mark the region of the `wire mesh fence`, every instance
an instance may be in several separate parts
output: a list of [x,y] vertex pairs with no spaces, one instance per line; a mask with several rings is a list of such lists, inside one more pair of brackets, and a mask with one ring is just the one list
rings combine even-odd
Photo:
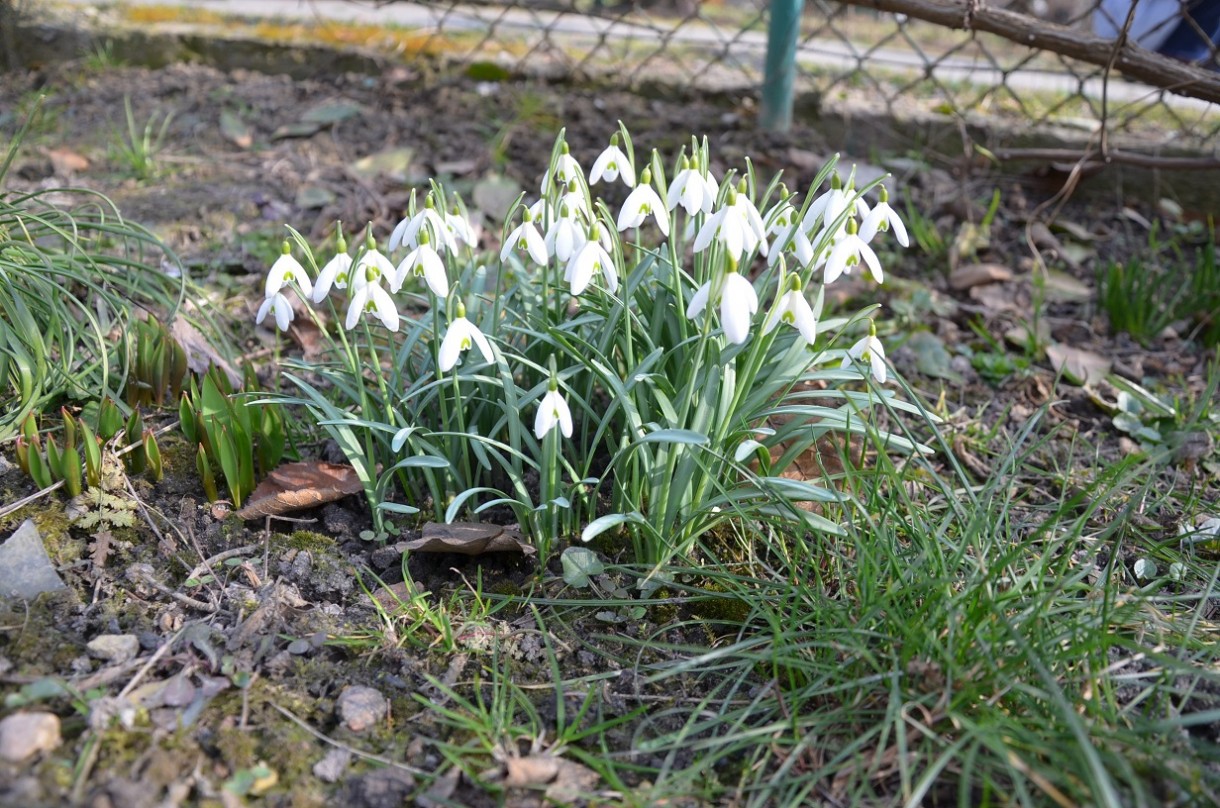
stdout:
[[[1215,54],[1207,14],[1217,0],[1197,0],[1198,18],[1184,22],[1212,69],[1141,48],[1154,40],[1126,0],[1012,0],[1002,8],[977,0],[815,0],[805,3],[800,19],[795,60],[797,92],[831,106],[861,100],[897,117],[930,116],[961,122],[1008,120],[1016,142],[1023,127],[1049,125],[1145,153],[1200,153],[1213,157],[1220,118],[1220,73],[1215,72]],[[428,16],[419,22],[430,38],[422,47],[466,61],[491,61],[508,69],[634,84],[757,92],[763,85],[771,8],[769,0],[638,0],[613,4],[604,0],[510,0],[503,2],[441,0],[411,4]],[[1173,14],[1160,25],[1174,27],[1180,19]],[[1148,7],[1163,0],[1141,0]]]

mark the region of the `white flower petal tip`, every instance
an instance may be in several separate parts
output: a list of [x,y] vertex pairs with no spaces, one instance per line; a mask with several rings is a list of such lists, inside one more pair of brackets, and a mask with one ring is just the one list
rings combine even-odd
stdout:
[[856,342],[848,351],[841,364],[842,368],[850,367],[853,360],[868,361],[872,375],[878,384],[884,384],[888,375],[885,359],[884,346],[876,336],[869,335]]
[[465,317],[457,317],[450,323],[438,353],[438,366],[441,372],[446,373],[454,368],[462,352],[476,346],[486,362],[492,363],[495,359],[489,342],[481,330]]
[[552,429],[558,424],[562,435],[566,438],[570,438],[573,430],[572,419],[567,402],[557,390],[549,390],[540,401],[535,420],[534,432],[537,439],[541,440]]

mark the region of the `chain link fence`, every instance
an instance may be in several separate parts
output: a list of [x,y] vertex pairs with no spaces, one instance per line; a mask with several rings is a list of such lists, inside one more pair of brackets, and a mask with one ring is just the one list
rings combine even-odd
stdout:
[[[989,145],[1022,147],[1035,126],[1042,135],[1049,129],[1102,149],[1117,144],[1132,153],[1216,156],[1214,138],[1220,127],[1220,73],[1136,46],[1140,20],[1122,0],[1013,0],[1000,8],[978,0],[815,0],[805,3],[797,34],[795,87],[803,107],[852,115],[870,107],[898,120],[939,120],[964,131],[978,121],[1009,134]],[[514,0],[495,2],[443,0],[409,4],[427,15],[419,29],[427,32],[426,50],[468,62],[489,61],[510,70],[635,85],[757,92],[763,87],[771,8],[769,0],[659,0],[612,3],[607,0]],[[1190,24],[1199,31],[1198,43],[1207,46],[1206,20]],[[1127,28],[1121,47],[1114,39]],[[1206,52],[1214,67],[1215,49]]]

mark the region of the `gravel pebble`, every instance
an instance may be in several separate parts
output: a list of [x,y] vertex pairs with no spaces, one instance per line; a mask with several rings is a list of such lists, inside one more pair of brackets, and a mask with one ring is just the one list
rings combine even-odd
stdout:
[[364,686],[349,686],[343,690],[338,699],[338,710],[343,724],[353,732],[361,732],[383,720],[388,713],[389,707],[387,699],[376,689]]
[[97,637],[88,643],[86,647],[91,655],[112,664],[116,664],[128,661],[136,657],[140,650],[140,642],[137,636],[129,634],[106,634]]
[[14,763],[20,763],[39,752],[53,749],[59,745],[61,741],[59,717],[49,712],[21,712],[9,716],[0,721],[0,759]]

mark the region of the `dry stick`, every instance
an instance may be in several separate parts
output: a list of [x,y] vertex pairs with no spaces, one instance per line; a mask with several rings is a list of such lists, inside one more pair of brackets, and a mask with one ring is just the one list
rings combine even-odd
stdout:
[[187,580],[200,578],[206,572],[219,580],[212,565],[221,563],[230,558],[245,555],[259,548],[259,544],[250,544],[224,551],[208,558],[194,568],[187,576]]
[[423,770],[415,768],[403,763],[378,755],[366,752],[333,739],[312,727],[287,709],[282,707],[273,701],[267,701],[269,705],[315,738],[337,748],[350,753],[360,758],[402,770],[411,774],[422,776],[426,774]]
[[128,575],[133,578],[139,583],[146,585],[163,595],[167,596],[187,606],[204,612],[213,613],[219,611],[219,607],[190,597],[177,592],[162,584],[150,574],[140,571],[133,573],[135,567],[128,569]]
[[169,651],[185,631],[187,625],[184,625],[152,654],[140,669],[118,695],[118,699],[126,697],[155,664]]

